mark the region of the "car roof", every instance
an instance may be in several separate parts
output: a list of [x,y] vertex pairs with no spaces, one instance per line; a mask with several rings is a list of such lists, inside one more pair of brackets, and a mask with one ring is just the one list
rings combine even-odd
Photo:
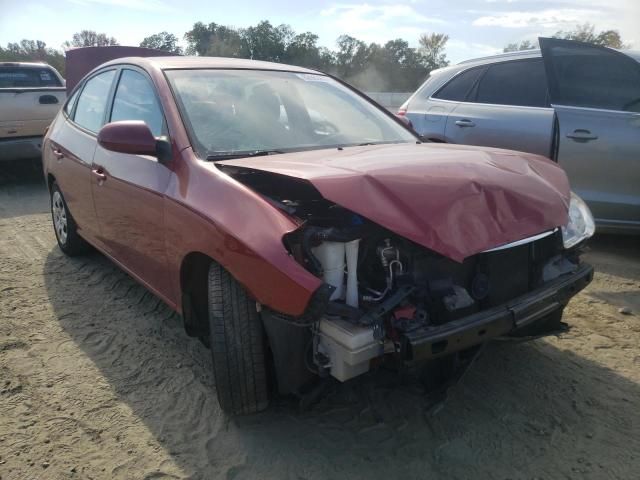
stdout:
[[51,66],[43,62],[21,62],[7,61],[3,61],[5,62],[0,62],[0,66],[9,67],[23,67],[44,68],[42,67],[52,68]]
[[[484,57],[480,57],[460,62],[456,65],[481,64],[492,63],[503,60],[529,58],[536,58],[541,56],[541,49],[528,49],[530,50],[525,50],[503,53]],[[613,49],[630,57],[640,62],[640,51],[632,50],[626,50]]]
[[118,58],[105,63],[101,67],[109,65],[127,64],[131,64],[143,66],[155,66],[163,70],[174,69],[237,69],[287,71],[301,73],[320,73],[320,72],[302,67],[278,63],[245,59],[220,57],[188,56],[160,56],[156,57],[130,57]]

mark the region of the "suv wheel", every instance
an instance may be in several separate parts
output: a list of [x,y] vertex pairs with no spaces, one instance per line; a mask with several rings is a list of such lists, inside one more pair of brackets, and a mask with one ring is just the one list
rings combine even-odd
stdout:
[[256,307],[256,302],[249,297],[246,291],[229,273],[216,263],[211,263],[208,275],[208,304],[211,347],[217,395],[221,408],[229,414],[249,414],[264,410],[269,404],[269,392],[267,375],[266,340],[261,319]]

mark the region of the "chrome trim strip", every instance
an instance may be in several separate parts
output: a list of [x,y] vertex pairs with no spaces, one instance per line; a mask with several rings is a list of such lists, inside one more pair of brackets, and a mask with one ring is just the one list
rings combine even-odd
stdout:
[[516,241],[509,243],[490,249],[486,250],[480,253],[485,253],[497,251],[514,247],[522,245],[533,242],[546,237],[556,232],[558,228],[552,229],[554,230],[544,232],[534,236],[529,237]]

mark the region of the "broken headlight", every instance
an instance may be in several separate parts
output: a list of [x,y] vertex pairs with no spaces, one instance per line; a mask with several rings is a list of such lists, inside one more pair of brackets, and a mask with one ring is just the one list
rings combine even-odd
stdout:
[[567,225],[561,228],[564,247],[567,249],[572,247],[584,240],[591,237],[595,231],[595,224],[590,210],[584,201],[575,193],[571,192],[570,204],[568,214],[568,221]]

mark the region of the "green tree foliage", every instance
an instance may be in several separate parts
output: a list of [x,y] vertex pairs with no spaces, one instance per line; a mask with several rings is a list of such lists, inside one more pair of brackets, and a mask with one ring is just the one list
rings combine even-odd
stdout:
[[[574,40],[617,49],[622,49],[629,47],[623,43],[620,33],[616,30],[606,30],[599,32],[595,32],[595,26],[589,23],[580,25],[576,25],[575,29],[566,31],[559,31],[554,34],[552,38]],[[526,50],[538,48],[538,44],[529,40],[525,40],[520,43],[509,43],[502,51],[507,52]]]
[[296,33],[289,25],[276,26],[267,21],[262,22],[244,29],[239,29],[214,23],[206,24],[198,22],[184,35],[187,42],[186,54],[235,57],[286,63],[312,68],[331,73],[361,89],[377,91],[412,91],[420,84],[431,70],[448,64],[444,51],[449,36],[442,34],[422,35],[419,49],[411,48],[406,40],[398,39],[390,41],[383,45],[375,43],[368,44],[349,35],[339,36],[334,51],[318,46],[318,36],[311,32]]
[[511,43],[506,46],[502,51],[506,53],[509,52],[518,51],[529,50],[538,48],[537,42],[535,43],[528,40],[525,40],[520,43]]
[[38,40],[32,40],[24,39],[16,43],[8,43],[6,48],[0,47],[0,61],[44,62],[54,67],[64,76],[64,55],[59,51],[55,49],[47,47],[45,42]]
[[425,34],[427,33],[421,35],[419,39],[420,51],[426,58],[432,68],[440,68],[448,65],[449,63],[444,52],[444,50],[449,39],[448,35],[440,33],[435,33]]
[[581,25],[577,25],[574,30],[566,31],[559,31],[552,37],[580,41],[595,44],[596,45],[619,49],[628,48],[622,41],[620,34],[617,30],[607,30],[599,32],[595,32],[595,26],[589,23],[586,23]]
[[178,38],[173,34],[164,31],[144,38],[140,45],[140,47],[148,48],[167,51],[169,53],[181,55],[182,53],[182,48],[178,44]]
[[83,30],[73,34],[72,40],[64,42],[64,47],[68,49],[70,48],[83,47],[94,47],[105,46],[120,45],[114,37],[109,37],[104,33],[100,33],[90,30]]

